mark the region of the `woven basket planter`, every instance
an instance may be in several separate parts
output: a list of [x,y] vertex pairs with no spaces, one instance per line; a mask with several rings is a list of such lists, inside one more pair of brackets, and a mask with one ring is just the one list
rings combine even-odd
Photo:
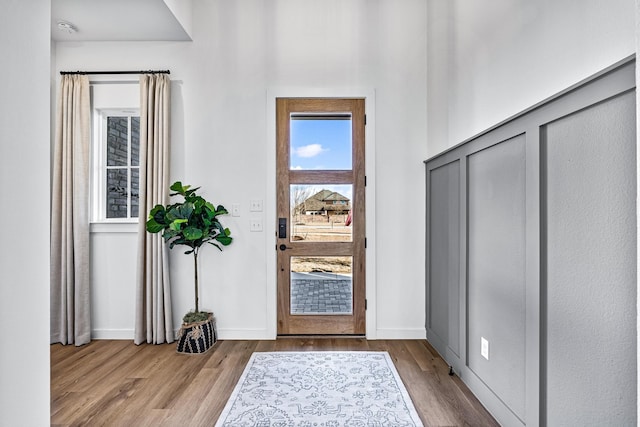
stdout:
[[204,321],[186,324],[183,323],[179,331],[178,336],[177,352],[185,354],[201,354],[207,352],[217,341],[217,336],[215,320],[212,313],[209,313],[208,319]]

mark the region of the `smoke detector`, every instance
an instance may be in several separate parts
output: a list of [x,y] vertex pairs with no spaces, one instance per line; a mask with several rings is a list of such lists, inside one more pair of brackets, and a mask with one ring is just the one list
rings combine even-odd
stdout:
[[74,34],[78,31],[76,27],[71,23],[66,21],[57,21],[57,26],[60,31],[64,31],[70,34]]

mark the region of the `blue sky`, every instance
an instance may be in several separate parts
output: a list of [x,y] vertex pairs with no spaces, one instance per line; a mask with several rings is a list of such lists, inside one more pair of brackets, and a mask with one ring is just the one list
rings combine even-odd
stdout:
[[292,119],[290,133],[290,153],[291,169],[316,170],[340,170],[351,169],[352,165],[351,142],[351,120],[298,120]]

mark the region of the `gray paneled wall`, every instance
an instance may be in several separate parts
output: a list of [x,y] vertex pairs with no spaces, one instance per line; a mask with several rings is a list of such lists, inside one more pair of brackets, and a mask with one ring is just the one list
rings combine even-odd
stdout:
[[560,119],[546,126],[544,130],[547,191],[546,205],[547,325],[547,425],[559,425],[628,426],[635,425],[636,343],[636,218],[635,197],[636,193],[635,96],[629,92],[587,109]]
[[[636,425],[636,337],[636,183],[635,60],[628,59],[427,162],[427,198],[427,338],[503,426]],[[488,359],[481,354],[481,337],[489,341]]]

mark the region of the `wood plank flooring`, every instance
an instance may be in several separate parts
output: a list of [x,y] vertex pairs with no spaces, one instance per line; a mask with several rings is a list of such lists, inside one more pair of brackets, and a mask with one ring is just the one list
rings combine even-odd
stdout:
[[457,376],[449,377],[447,365],[425,340],[383,340],[369,341],[357,338],[287,338],[270,341],[221,341],[205,355],[182,355],[175,352],[175,344],[135,346],[131,341],[94,341],[84,347],[64,346],[57,344],[51,346],[51,426],[211,426],[215,423],[252,353],[256,351],[290,351],[355,350],[388,351],[402,379],[425,426],[498,426],[498,424],[480,404]]

